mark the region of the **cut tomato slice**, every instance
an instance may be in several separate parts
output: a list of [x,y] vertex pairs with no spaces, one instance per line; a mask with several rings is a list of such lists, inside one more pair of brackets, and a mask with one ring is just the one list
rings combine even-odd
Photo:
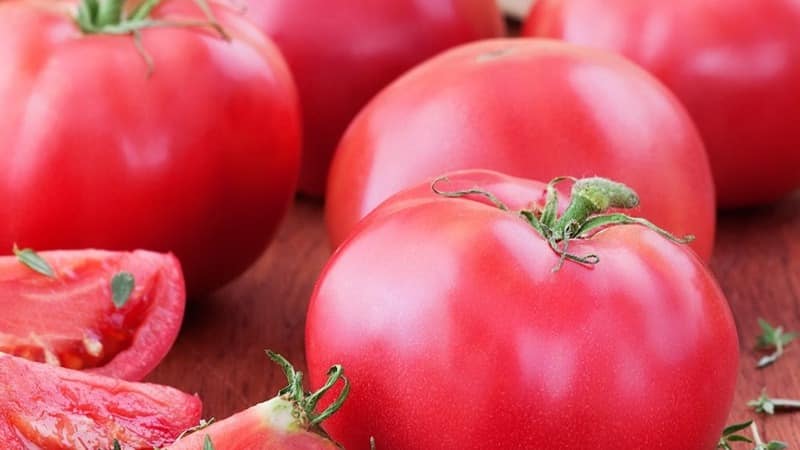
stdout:
[[[52,268],[55,276],[49,277],[28,267],[17,257],[0,257],[0,346],[1,352],[52,365],[84,370],[132,381],[142,380],[163,359],[176,338],[181,325],[185,306],[185,286],[179,262],[173,255],[143,251],[113,252],[93,250],[43,252],[38,255]],[[115,305],[112,299],[112,278],[121,273],[133,275],[133,289],[122,305]]]
[[123,450],[148,450],[170,444],[186,429],[198,423],[203,408],[199,398],[166,386],[122,381],[112,378],[47,365],[0,353],[0,441],[4,450],[36,449],[59,450],[78,449],[105,450],[113,448],[115,440]]

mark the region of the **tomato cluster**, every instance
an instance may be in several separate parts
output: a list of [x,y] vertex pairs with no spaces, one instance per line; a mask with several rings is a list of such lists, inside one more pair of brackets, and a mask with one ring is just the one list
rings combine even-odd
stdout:
[[[507,38],[495,0],[291,1],[214,2],[203,0],[2,0],[0,9],[0,170],[0,242],[14,251],[0,261],[0,447],[16,449],[361,449],[616,449],[623,445],[638,449],[710,450],[740,429],[723,430],[733,399],[739,356],[737,330],[728,304],[707,265],[713,249],[716,209],[775,200],[799,185],[800,8],[790,0],[760,6],[741,0],[722,6],[706,0],[539,0],[523,28],[524,37]],[[312,393],[304,389],[304,376],[280,355],[267,352],[289,381],[276,397],[215,424],[201,420],[201,399],[169,387],[140,383],[166,355],[179,333],[187,298],[206,295],[241,275],[266,248],[297,192],[325,197],[325,224],[335,252],[320,275],[308,307],[305,341]]]

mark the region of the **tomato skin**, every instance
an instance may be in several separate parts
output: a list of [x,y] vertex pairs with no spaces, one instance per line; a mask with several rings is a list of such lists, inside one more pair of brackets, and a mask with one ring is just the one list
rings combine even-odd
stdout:
[[[56,278],[48,278],[23,265],[15,256],[0,257],[0,306],[4,312],[0,319],[0,351],[45,363],[45,349],[50,352],[51,364],[134,381],[141,380],[155,368],[168,352],[177,337],[183,319],[186,297],[184,283],[179,263],[173,255],[143,251],[127,252],[112,252],[93,250],[42,252],[38,254],[55,270]],[[126,304],[120,309],[112,303],[111,278],[122,270],[134,276],[134,289]],[[92,339],[100,348],[100,355],[93,356],[84,339]]]
[[273,449],[290,450],[337,450],[342,448],[318,434],[301,429],[295,418],[291,416],[293,409],[289,402],[278,397],[256,405],[224,420],[213,424],[209,427],[191,434],[170,446],[168,450],[201,450],[207,435],[216,448],[222,450],[269,450]]
[[185,429],[197,424],[201,415],[202,405],[198,397],[189,395],[172,388],[151,384],[126,382],[116,379],[32,362],[0,353],[0,440],[5,450],[66,450],[78,448],[111,449],[114,439],[118,440],[123,450],[147,450],[169,444]]
[[[299,165],[300,130],[298,100],[288,69],[279,53],[254,27],[223,7],[216,10],[232,39],[229,43],[205,28],[155,28],[142,30],[142,44],[153,61],[153,74],[148,76],[146,63],[129,36],[81,35],[70,14],[58,8],[73,5],[64,1],[45,3],[20,0],[0,2],[0,38],[6,43],[0,57],[0,149],[0,169],[5,175],[0,184],[0,243],[10,246],[14,242],[37,249],[98,248],[121,250],[142,248],[175,253],[183,263],[190,292],[195,295],[210,291],[237,276],[261,254],[287,209],[295,188]],[[191,0],[169,0],[154,13],[154,18],[195,17],[202,14]]]
[[537,3],[526,24],[524,34],[531,36],[551,37],[619,52],[647,69],[672,89],[688,109],[699,128],[708,150],[720,205],[726,207],[753,205],[774,200],[800,186],[800,131],[797,126],[800,119],[800,4],[793,0],[776,0],[771,2],[696,0],[659,1],[655,0],[544,0]]
[[301,192],[318,196],[324,193],[330,162],[338,141],[350,121],[372,96],[398,76],[418,63],[450,47],[469,41],[503,35],[504,27],[496,3],[492,0],[396,0],[384,2],[354,2],[350,0],[300,0],[281,2],[248,0],[248,14],[278,45],[287,59],[298,84],[303,111],[304,137],[304,153],[300,181]]
[[[502,199],[504,205],[508,208],[514,210],[537,208],[543,208],[546,202],[546,184],[538,181],[509,176],[499,172],[481,169],[468,169],[448,173],[446,178],[435,177],[428,183],[423,183],[395,194],[376,208],[359,223],[359,229],[368,226],[366,224],[392,214],[397,211],[424,204],[436,202],[450,202],[449,198],[435,193],[433,189],[439,189],[440,185],[448,186],[449,191],[451,186],[458,186],[458,189],[470,189],[478,186],[482,189]],[[568,197],[559,192],[559,212],[562,212],[568,201]],[[486,204],[493,205],[489,199],[479,196],[472,196],[472,200]]]
[[368,212],[396,192],[451,170],[484,168],[533,179],[549,179],[559,176],[605,176],[628,184],[640,194],[643,206],[638,212],[676,234],[693,234],[698,237],[693,247],[704,260],[710,257],[713,245],[715,214],[713,185],[703,145],[685,110],[661,84],[639,69],[618,56],[552,41],[525,39],[483,41],[446,52],[411,71],[377,96],[356,118],[341,141],[331,170],[325,216],[332,245],[338,246]]
[[[605,230],[589,240],[573,241],[569,249],[578,255],[596,253],[601,261],[591,269],[568,261],[554,273],[558,257],[530,226],[514,214],[467,198],[431,200],[426,192],[424,200],[402,199],[403,205],[386,204],[359,225],[355,233],[337,250],[320,277],[310,303],[306,332],[307,359],[314,387],[321,384],[320,370],[335,361],[343,364],[354,387],[344,407],[325,424],[330,435],[349,449],[365,449],[369,435],[388,449],[483,449],[491,441],[491,448],[516,449],[544,448],[612,450],[620,447],[620,438],[641,448],[704,450],[715,445],[732,402],[738,366],[738,340],[730,310],[711,274],[693,252],[639,226],[619,226]],[[460,176],[452,190],[480,186],[482,174],[471,179]],[[497,193],[509,205],[519,201]],[[663,436],[681,436],[678,441]]]

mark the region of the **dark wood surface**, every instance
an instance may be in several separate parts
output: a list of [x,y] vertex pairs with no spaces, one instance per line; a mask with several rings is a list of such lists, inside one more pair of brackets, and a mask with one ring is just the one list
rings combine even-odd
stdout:
[[[274,395],[285,381],[281,372],[268,361],[263,352],[267,348],[279,351],[300,367],[304,366],[304,335],[305,311],[316,279],[330,253],[324,232],[321,203],[300,199],[295,204],[271,247],[253,267],[237,281],[206,300],[191,302],[180,338],[168,358],[149,379],[200,394],[204,401],[206,415],[220,419]],[[752,350],[759,331],[756,320],[761,317],[795,330],[800,330],[800,196],[799,192],[777,204],[755,209],[720,214],[716,251],[712,266],[735,314],[741,341],[740,377],[730,421],[742,421],[756,416],[745,407],[748,400],[756,398],[765,386],[774,397],[800,398],[800,343],[790,344],[784,357],[775,366],[762,370],[754,369],[759,353]],[[800,413],[757,418],[764,438],[784,440],[793,448],[800,448]],[[697,404],[685,408],[704,408],[708,405]]]

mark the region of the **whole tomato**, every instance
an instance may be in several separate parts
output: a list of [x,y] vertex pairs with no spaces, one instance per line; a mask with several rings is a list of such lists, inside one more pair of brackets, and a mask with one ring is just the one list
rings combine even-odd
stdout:
[[[183,264],[190,293],[206,292],[236,277],[260,255],[286,211],[294,191],[299,167],[300,133],[298,101],[291,75],[277,49],[234,11],[222,6],[215,9],[219,27],[205,26],[209,19],[192,0],[164,0],[154,11],[128,11],[102,19],[83,3],[84,19],[75,21],[77,3],[68,1],[43,2],[12,0],[0,2],[0,118],[0,242],[9,248],[13,242],[39,250],[63,248],[149,249],[174,252]],[[121,27],[136,33],[115,34]]]
[[298,84],[302,107],[304,130],[304,150],[299,189],[308,194],[320,195],[324,193],[330,161],[339,140],[348,124],[361,108],[381,89],[411,67],[445,49],[469,41],[503,35],[504,29],[495,0],[391,0],[387,1],[309,0],[275,1],[247,0],[248,14],[278,45],[287,59]]
[[650,71],[670,88],[686,106],[698,127],[708,150],[719,202],[722,207],[746,206],[773,200],[800,186],[800,73],[800,2],[793,0],[752,1],[684,0],[541,0],[535,6],[523,32],[528,35],[557,38],[619,52]]
[[484,172],[462,172],[434,184],[439,196],[417,188],[389,201],[365,220],[333,256],[321,276],[311,300],[306,329],[307,359],[314,386],[322,386],[325,380],[319,373],[335,361],[345,366],[353,388],[343,408],[326,423],[326,430],[349,450],[365,449],[371,435],[381,449],[506,449],[614,450],[623,447],[670,450],[707,450],[717,443],[733,398],[738,366],[738,341],[730,309],[711,274],[693,252],[653,225],[618,215],[601,214],[607,207],[629,207],[638,203],[635,195],[623,186],[600,179],[575,181],[568,208],[556,207],[556,189],[539,183],[539,192],[524,200],[518,195],[533,188],[531,183]]
[[714,189],[705,151],[696,129],[681,104],[653,77],[617,55],[549,40],[521,39],[498,39],[460,46],[416,67],[382,92],[358,115],[342,139],[331,170],[325,219],[333,245],[341,244],[359,220],[392,194],[446,171],[477,168],[489,169],[534,179],[547,179],[566,174],[579,177],[599,175],[617,179],[636,189],[644,201],[641,213],[678,234],[692,233],[698,237],[693,247],[704,260],[712,253],[715,219]]

